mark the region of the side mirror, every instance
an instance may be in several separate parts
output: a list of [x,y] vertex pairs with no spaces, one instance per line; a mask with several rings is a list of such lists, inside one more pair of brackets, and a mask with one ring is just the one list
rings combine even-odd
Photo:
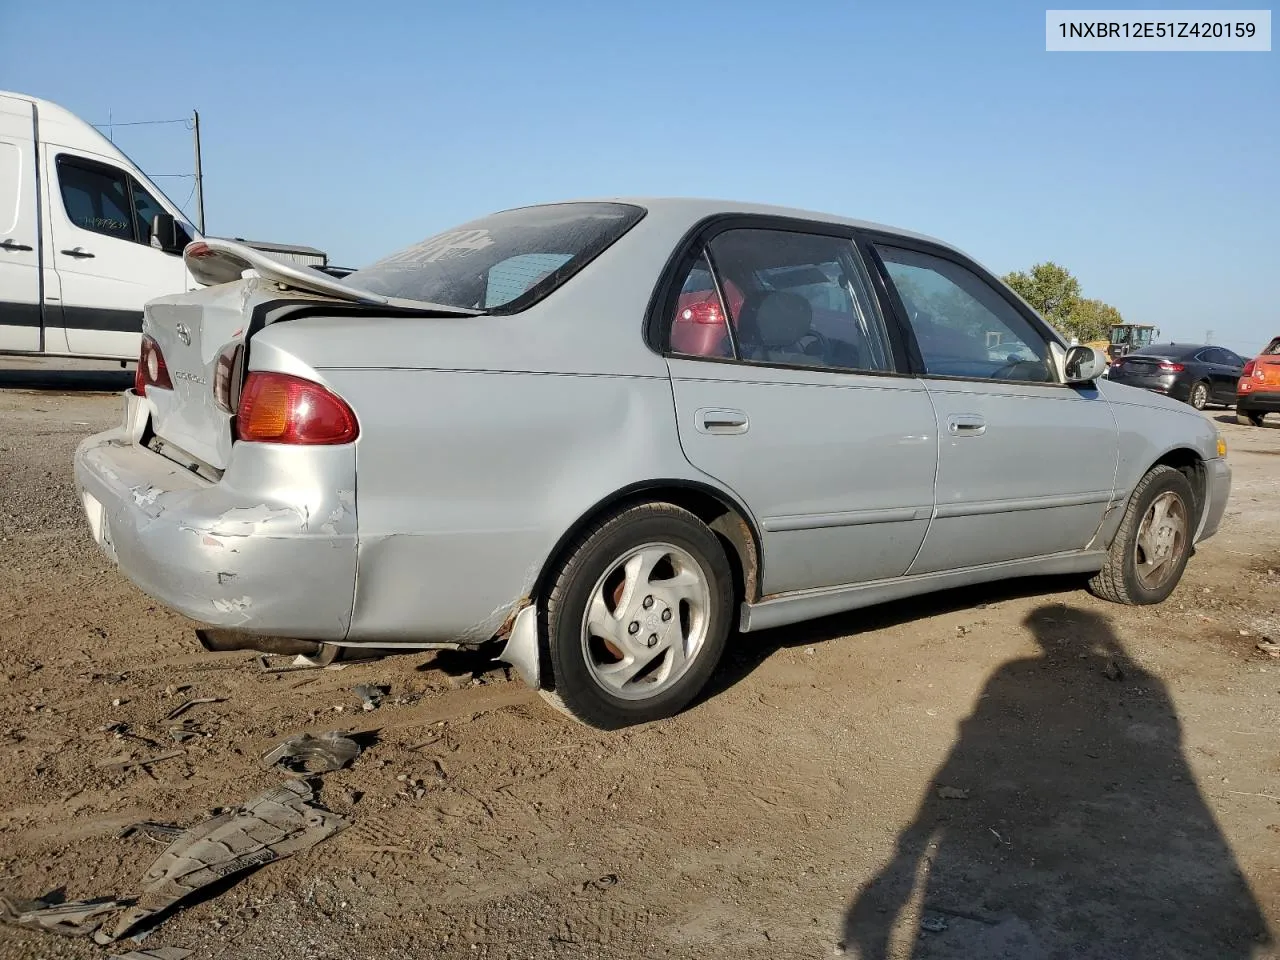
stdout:
[[183,251],[190,240],[183,228],[172,215],[164,213],[154,215],[151,226],[151,245],[167,253],[179,254]]
[[1102,376],[1108,370],[1108,362],[1106,356],[1095,348],[1084,345],[1076,345],[1067,350],[1064,362],[1064,370],[1067,383],[1071,384],[1092,382]]

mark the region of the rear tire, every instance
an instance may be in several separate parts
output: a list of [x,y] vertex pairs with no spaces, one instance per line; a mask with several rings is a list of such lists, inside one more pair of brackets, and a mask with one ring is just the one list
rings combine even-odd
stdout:
[[1209,401],[1209,387],[1204,381],[1193,384],[1189,393],[1188,402],[1195,410],[1204,410]]
[[1179,583],[1190,555],[1197,517],[1194,496],[1190,483],[1180,471],[1165,465],[1158,465],[1150,470],[1135,487],[1103,568],[1089,582],[1090,591],[1101,598],[1127,605],[1159,604],[1170,595]]
[[1237,408],[1236,415],[1236,420],[1238,424],[1245,426],[1262,427],[1265,413],[1242,411]]
[[706,684],[721,658],[729,631],[734,601],[733,576],[725,551],[716,535],[692,513],[668,503],[648,503],[624,509],[593,526],[574,544],[557,572],[546,606],[546,631],[550,668],[550,689],[541,691],[547,702],[580,722],[601,729],[614,729],[671,717],[687,706]]

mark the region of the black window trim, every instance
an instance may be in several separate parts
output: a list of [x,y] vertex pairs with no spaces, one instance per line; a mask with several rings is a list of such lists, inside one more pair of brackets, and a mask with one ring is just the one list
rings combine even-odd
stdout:
[[[850,225],[773,214],[717,213],[699,220],[675,246],[656,283],[643,321],[642,334],[648,348],[664,358],[688,360],[711,364],[729,364],[739,368],[768,368],[838,376],[877,377],[915,379],[918,375],[910,371],[899,317],[885,312],[875,289],[876,271],[866,262],[858,243],[857,228]],[[871,288],[872,302],[863,306],[878,311],[888,337],[893,370],[864,370],[737,358],[736,343],[733,357],[715,357],[678,353],[670,349],[670,320],[687,274],[705,253],[717,292],[724,303],[719,279],[708,249],[710,242],[724,232],[739,229],[768,230],[823,236],[849,241],[851,258],[861,269]]]
[[[885,298],[883,309],[893,314],[908,343],[913,376],[931,380],[1023,386],[1056,387],[1077,389],[1087,384],[1066,384],[1052,354],[1052,345],[1056,344],[1065,351],[1069,348],[1062,337],[1038,315],[1013,294],[1003,282],[970,258],[948,247],[917,238],[882,230],[862,229],[858,233],[864,257],[871,265],[878,278],[877,293]],[[876,244],[895,247],[945,260],[969,271],[985,283],[1020,315],[1043,339],[1049,352],[1051,371],[1056,379],[1052,381],[1002,379],[929,373],[908,315],[884,262],[876,248]]]

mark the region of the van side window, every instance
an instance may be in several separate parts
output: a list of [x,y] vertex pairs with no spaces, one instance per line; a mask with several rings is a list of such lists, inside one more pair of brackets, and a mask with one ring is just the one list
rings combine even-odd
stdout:
[[102,165],[79,162],[67,157],[58,157],[57,167],[60,190],[67,215],[73,224],[82,229],[133,242],[136,238],[127,176],[121,171]]
[[152,224],[155,215],[168,212],[135,180],[130,177],[130,183],[135,211],[137,238],[140,243],[150,245]]

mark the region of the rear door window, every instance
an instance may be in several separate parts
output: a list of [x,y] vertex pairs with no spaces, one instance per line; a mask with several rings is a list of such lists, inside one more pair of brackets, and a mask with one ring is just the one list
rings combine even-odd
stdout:
[[385,296],[509,314],[527,308],[555,290],[626,233],[646,212],[631,204],[583,202],[546,205],[509,210],[476,220],[422,241],[347,276],[343,281],[354,287]]

